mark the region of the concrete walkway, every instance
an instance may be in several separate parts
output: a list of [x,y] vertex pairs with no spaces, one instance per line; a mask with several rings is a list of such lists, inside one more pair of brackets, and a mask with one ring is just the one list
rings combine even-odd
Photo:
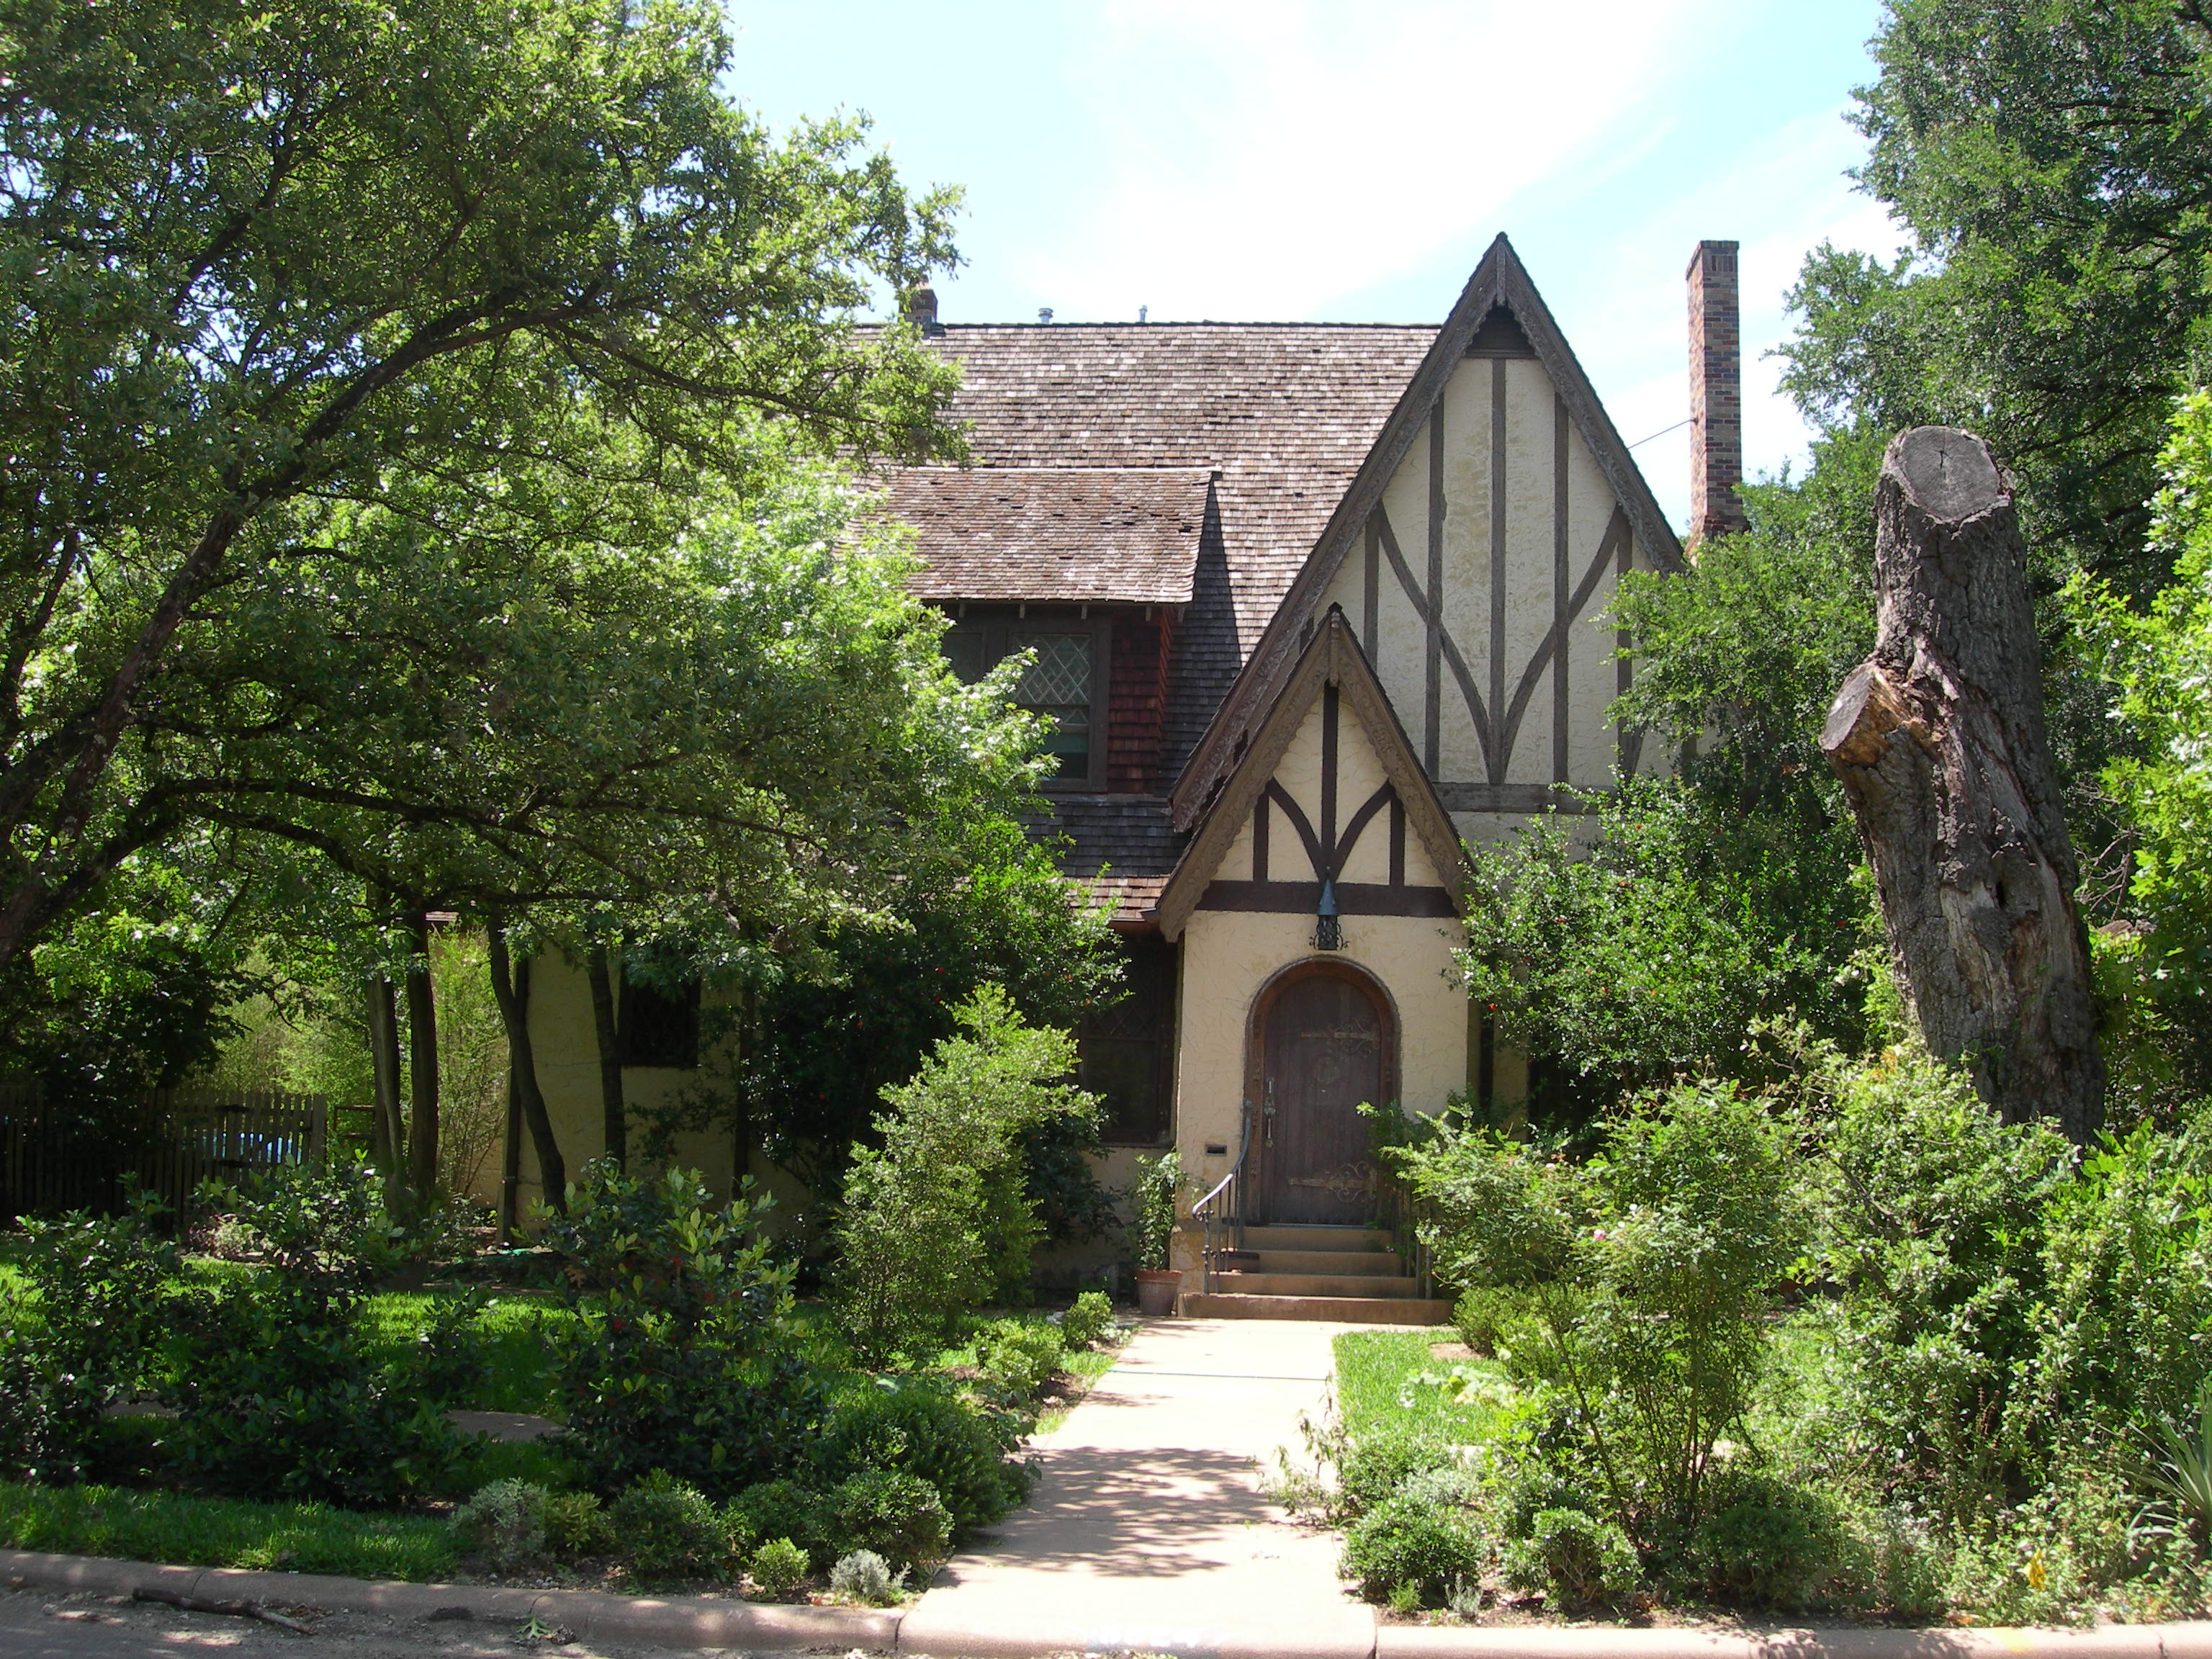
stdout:
[[1226,1658],[1290,1652],[1364,1657],[1376,1645],[1374,1613],[1342,1593],[1336,1574],[1337,1540],[1286,1525],[1258,1490],[1279,1447],[1299,1448],[1299,1413],[1319,1413],[1332,1364],[1331,1339],[1350,1327],[1320,1322],[1194,1320],[1150,1323],[1132,1338],[1117,1363],[1056,1430],[1031,1442],[1043,1473],[1030,1506],[1010,1518],[981,1550],[957,1557],[905,1616],[898,1641],[902,1651],[959,1656],[1030,1655],[1056,1650],[1160,1652]]

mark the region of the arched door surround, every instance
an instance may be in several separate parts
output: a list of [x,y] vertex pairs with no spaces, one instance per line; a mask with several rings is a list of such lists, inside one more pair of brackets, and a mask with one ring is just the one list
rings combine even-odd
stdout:
[[1395,1098],[1398,1070],[1398,1023],[1389,997],[1371,975],[1343,959],[1320,958],[1295,963],[1270,980],[1255,1000],[1249,1042],[1248,1086],[1254,1112],[1250,1178],[1255,1220],[1262,1224],[1362,1225],[1370,1222],[1375,1207],[1376,1176],[1366,1123],[1357,1109],[1362,1103],[1385,1103]]

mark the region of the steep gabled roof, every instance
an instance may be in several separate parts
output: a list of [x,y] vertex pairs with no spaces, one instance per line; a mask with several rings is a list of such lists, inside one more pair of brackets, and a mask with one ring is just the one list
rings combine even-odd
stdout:
[[[1042,488],[1013,476],[1033,470],[1068,477],[1083,469],[1199,470],[1218,473],[1196,550],[1189,601],[1178,623],[1159,762],[1163,779],[1174,778],[1294,580],[1437,335],[1434,325],[1158,323],[950,325],[931,343],[960,362],[963,378],[951,417],[966,431],[977,489]],[[957,568],[925,576],[926,591],[939,599],[1000,596],[988,582],[974,562],[959,556]],[[1034,571],[1059,536],[1048,520],[1035,523],[1034,553],[1007,541],[1001,547]]]
[[913,585],[917,594],[935,600],[1099,602],[1183,605],[1191,602],[1211,471],[1188,468],[1019,467],[897,468],[888,474],[881,510],[916,532],[915,550],[926,562]]
[[1157,902],[1157,921],[1168,939],[1178,937],[1328,683],[1335,684],[1359,721],[1422,846],[1457,905],[1464,902],[1467,873],[1457,835],[1389,702],[1340,609],[1332,605],[1261,717],[1252,741],[1237,760],[1214,805],[1168,878]]
[[1334,507],[1177,778],[1170,799],[1177,827],[1191,829],[1218,794],[1254,736],[1254,727],[1279,700],[1315,623],[1315,610],[1460,363],[1486,327],[1493,337],[1514,324],[1547,373],[1645,548],[1663,568],[1680,568],[1680,545],[1569,344],[1504,234],[1493,240],[1442,328],[1437,331],[1362,462]]

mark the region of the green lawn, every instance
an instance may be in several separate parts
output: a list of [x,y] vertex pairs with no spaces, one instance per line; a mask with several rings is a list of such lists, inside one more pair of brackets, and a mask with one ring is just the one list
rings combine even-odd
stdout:
[[[540,1292],[501,1292],[488,1306],[478,1325],[490,1376],[466,1402],[473,1409],[562,1416],[554,1391],[558,1334],[574,1316],[550,1297]],[[439,1303],[451,1298],[449,1291],[385,1291],[369,1298],[366,1314],[372,1350],[382,1357],[395,1358],[418,1338]]]
[[1334,1386],[1338,1412],[1344,1426],[1353,1434],[1386,1427],[1432,1431],[1456,1443],[1473,1444],[1488,1439],[1496,1432],[1510,1391],[1503,1369],[1490,1360],[1437,1358],[1432,1346],[1457,1340],[1450,1328],[1411,1329],[1346,1333],[1334,1339]]
[[91,1486],[52,1488],[0,1481],[0,1545],[18,1549],[186,1565],[328,1573],[374,1578],[433,1579],[451,1574],[458,1558],[452,1534],[445,1522],[429,1517],[353,1512],[313,1504],[261,1504]]

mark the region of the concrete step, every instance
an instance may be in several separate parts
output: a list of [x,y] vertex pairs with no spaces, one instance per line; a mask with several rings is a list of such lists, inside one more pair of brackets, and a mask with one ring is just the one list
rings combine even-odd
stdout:
[[1402,1271],[1398,1255],[1391,1251],[1267,1250],[1255,1252],[1258,1261],[1256,1271],[1264,1273],[1314,1273],[1398,1276]]
[[1334,1251],[1371,1253],[1392,1249],[1395,1240],[1387,1230],[1361,1227],[1318,1224],[1268,1224],[1246,1227],[1243,1247],[1251,1250]]
[[1179,1312],[1183,1317],[1318,1321],[1352,1323],[1430,1326],[1449,1326],[1453,1304],[1443,1300],[1349,1297],[1285,1297],[1188,1292],[1179,1297]]
[[1291,1273],[1263,1272],[1217,1273],[1214,1282],[1218,1293],[1297,1297],[1339,1297],[1404,1298],[1416,1296],[1419,1286],[1413,1277],[1308,1273]]

